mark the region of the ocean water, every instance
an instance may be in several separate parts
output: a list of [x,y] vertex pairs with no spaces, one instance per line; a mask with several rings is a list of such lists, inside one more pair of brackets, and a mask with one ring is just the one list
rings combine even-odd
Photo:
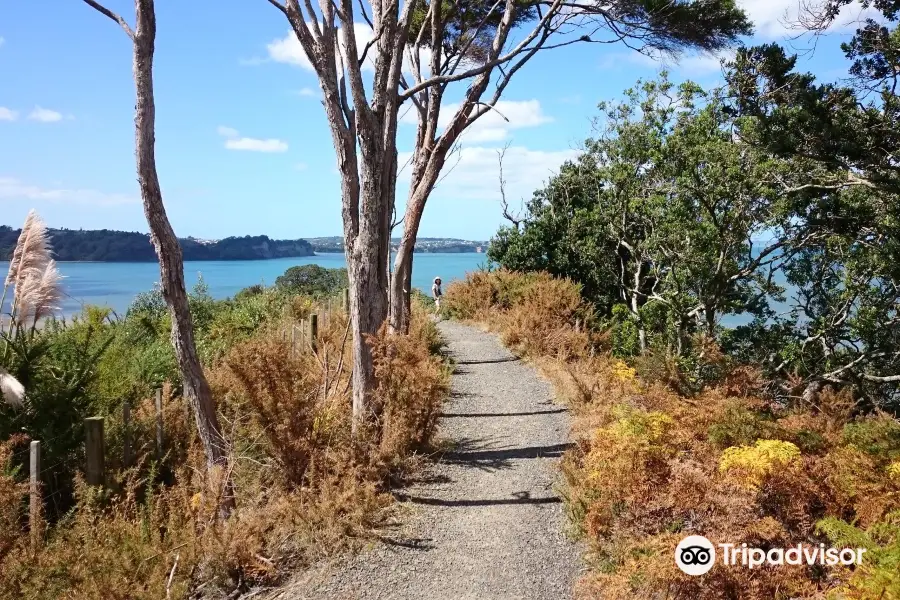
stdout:
[[[59,262],[59,268],[63,276],[64,298],[60,311],[66,316],[78,313],[84,305],[107,306],[122,315],[137,294],[150,290],[159,279],[158,263],[147,263]],[[345,266],[344,254],[320,254],[316,256],[252,261],[185,261],[185,278],[188,289],[194,286],[201,275],[215,299],[231,297],[240,290],[254,284],[273,285],[276,278],[292,266],[314,264],[329,268],[340,268]],[[456,279],[464,278],[466,273],[478,269],[488,262],[484,253],[420,253],[415,255],[412,280],[416,288],[429,292],[434,277],[441,276],[444,285]],[[9,263],[0,260],[0,273],[6,273]]]

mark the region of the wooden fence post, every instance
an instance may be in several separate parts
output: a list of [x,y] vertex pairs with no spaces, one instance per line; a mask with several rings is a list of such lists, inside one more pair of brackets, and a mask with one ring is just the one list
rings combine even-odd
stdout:
[[131,422],[131,407],[130,400],[126,399],[123,404],[123,465],[126,469],[131,466],[132,458]]
[[318,317],[315,313],[309,314],[308,329],[309,344],[313,353],[317,352]]
[[86,480],[89,485],[96,485],[100,486],[104,485],[105,475],[105,451],[104,428],[104,417],[91,417],[85,419],[85,441],[86,463]]
[[42,538],[42,500],[40,480],[40,453],[41,441],[35,440],[30,442],[30,481],[29,492],[30,496],[29,509],[29,525],[31,537],[32,548],[36,550],[39,546]]
[[163,414],[162,391],[161,387],[155,390],[155,411],[156,433],[156,460],[161,461],[164,453],[164,433]]
[[295,331],[295,326],[292,322],[291,326],[290,337],[290,356],[293,358],[295,355],[295,346],[296,348],[295,339],[296,338]]
[[343,308],[344,312],[349,313],[350,307],[349,293],[349,289],[343,289]]

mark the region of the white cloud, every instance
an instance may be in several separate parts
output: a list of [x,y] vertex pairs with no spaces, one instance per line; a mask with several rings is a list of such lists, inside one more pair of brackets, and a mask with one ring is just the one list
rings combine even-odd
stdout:
[[305,87],[295,92],[297,96],[306,97],[312,97],[316,95],[315,91],[311,88]]
[[225,148],[231,150],[251,151],[269,153],[280,153],[288,150],[288,146],[286,142],[276,139],[259,139],[243,137],[241,138],[228,139],[225,143]]
[[0,107],[0,121],[13,121],[17,120],[18,116],[18,112],[8,108],[4,107]]
[[[786,35],[796,35],[799,31],[791,26],[798,21],[802,5],[806,3],[802,0],[740,0],[739,4],[743,8],[754,25],[756,35],[763,38],[772,39],[780,38]],[[855,23],[862,18],[875,13],[871,11],[865,11],[857,1],[843,7],[829,30],[833,32],[852,30],[856,28]]]
[[4,39],[1,35],[0,38],[0,47],[2,47],[5,43],[5,37]]
[[294,168],[298,171],[305,171],[309,168],[307,163],[300,162],[300,163],[295,164]]
[[673,57],[665,55],[653,56],[634,51],[615,52],[607,55],[600,61],[600,68],[604,70],[619,70],[631,67],[638,67],[650,69],[657,71],[664,69],[671,71],[676,71],[686,76],[693,77],[720,72],[722,59],[729,60],[734,57],[734,51],[729,49],[716,54],[710,53],[691,53]]
[[[480,143],[501,141],[507,138],[510,130],[524,128],[535,127],[552,122],[552,118],[543,113],[540,101],[534,99],[522,101],[502,100],[498,102],[494,108],[481,117],[463,133],[462,139],[468,142]],[[452,103],[442,106],[439,122],[440,129],[446,127],[459,107],[459,103]],[[415,110],[409,110],[401,116],[401,123],[416,125],[418,116]]]
[[733,52],[728,52],[721,55],[701,54],[702,55],[685,56],[678,61],[678,66],[679,70],[686,74],[694,76],[721,72],[723,60],[731,60],[735,57]]
[[[289,31],[285,37],[274,40],[266,46],[269,60],[276,62],[294,65],[314,73],[312,65],[293,31]],[[354,23],[354,29],[358,54],[362,55],[367,45],[373,38],[372,28],[367,23]],[[374,45],[366,53],[366,60],[361,68],[365,71],[373,71],[378,47]],[[420,52],[420,60],[423,68],[430,63],[430,50],[423,48]],[[341,55],[347,59],[343,44],[343,35],[339,27],[336,34],[341,43]],[[404,69],[407,73],[411,71],[408,54],[404,53]]]
[[266,46],[269,58],[276,62],[294,65],[309,71],[314,71],[312,66],[295,34],[289,31],[285,38],[274,40]]
[[32,120],[46,123],[57,122],[63,119],[63,115],[56,111],[43,108],[39,106],[35,106],[35,107],[28,116],[28,120]]
[[[499,187],[499,166],[497,149],[484,147],[463,147],[457,156],[449,156],[441,181],[433,194],[447,197],[492,200],[500,198]],[[580,152],[576,150],[546,151],[534,150],[520,146],[511,146],[506,150],[503,161],[503,170],[507,197],[511,204],[517,204],[520,198],[530,198],[531,194],[556,172],[562,163],[578,156]],[[411,154],[406,152],[398,155],[398,164],[406,164]],[[400,173],[400,181],[408,182],[410,178],[409,168]]]
[[239,137],[239,132],[234,128],[223,126],[218,126],[217,133],[221,136],[227,138],[224,147],[229,150],[250,151],[269,153],[279,153],[288,151],[288,144],[281,140],[272,138],[268,139],[262,139],[243,137]]
[[12,177],[0,176],[0,200],[54,201],[99,206],[109,206],[134,203],[139,202],[139,198],[128,194],[110,193],[89,189],[70,189],[51,187],[44,187],[26,183]]

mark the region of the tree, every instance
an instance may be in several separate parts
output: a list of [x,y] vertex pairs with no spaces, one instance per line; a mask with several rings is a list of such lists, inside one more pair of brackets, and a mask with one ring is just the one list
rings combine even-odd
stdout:
[[[135,124],[135,151],[138,179],[145,216],[149,225],[151,241],[159,259],[161,291],[171,315],[172,325],[171,337],[183,384],[183,395],[193,410],[199,436],[205,451],[208,467],[223,466],[226,461],[227,447],[220,428],[211,391],[198,356],[194,339],[193,324],[185,286],[182,250],[165,211],[155,162],[155,106],[153,86],[153,60],[155,47],[156,27],[154,0],[135,0],[136,19],[134,29],[121,17],[93,0],[83,0],[88,5],[119,24],[131,40],[133,47],[133,73],[136,91]],[[224,512],[229,511],[234,502],[229,481],[224,481],[225,491],[221,505]]]
[[280,289],[292,294],[305,295],[317,297],[333,295],[348,287],[347,269],[328,269],[317,265],[311,264],[291,267],[275,280],[275,286]]
[[[648,350],[648,336],[657,337],[679,354],[688,334],[702,327],[710,338],[717,338],[719,317],[729,313],[765,315],[768,297],[780,293],[772,275],[792,252],[803,223],[795,221],[791,205],[780,202],[773,185],[791,166],[789,162],[776,160],[732,137],[735,120],[729,116],[720,90],[706,92],[690,82],[675,89],[664,74],[659,81],[648,81],[626,92],[626,101],[619,104],[601,103],[601,122],[607,125],[598,137],[585,141],[586,152],[574,163],[567,164],[545,189],[537,191],[521,227],[504,228],[492,241],[488,253],[490,258],[512,269],[542,270],[576,279],[603,314],[618,318],[613,303],[623,303],[636,330],[638,351]],[[764,231],[772,239],[759,243]]]
[[[392,328],[403,331],[408,327],[409,299],[415,242],[425,205],[438,180],[447,158],[464,131],[483,115],[498,110],[498,103],[510,80],[537,52],[579,42],[608,43],[622,42],[641,51],[676,52],[685,48],[715,50],[734,42],[738,34],[750,33],[750,24],[732,1],[658,3],[653,0],[621,1],[606,4],[595,2],[516,2],[509,0],[500,11],[501,2],[470,2],[442,5],[440,10],[433,10],[434,3],[427,4],[427,17],[421,20],[415,42],[409,50],[414,85],[403,92],[403,98],[412,99],[418,122],[414,151],[411,160],[411,180],[403,223],[403,233],[394,264],[390,299]],[[458,106],[444,106],[448,84],[454,80],[459,66],[467,62],[476,66],[465,73],[471,80]],[[514,27],[534,21],[538,23],[514,50],[504,55],[502,48]],[[423,74],[420,46],[429,49],[429,70]],[[439,127],[447,108],[454,109],[442,131]],[[493,78],[495,88],[488,92]]]
[[[815,192],[805,212],[810,225],[819,231],[820,242],[807,248],[785,266],[789,281],[799,288],[794,330],[784,338],[771,369],[791,378],[805,400],[812,400],[824,384],[849,388],[878,402],[896,404],[900,370],[900,284],[898,232],[900,212],[900,104],[896,91],[900,70],[900,32],[896,25],[900,8],[896,1],[881,0],[863,3],[882,12],[882,20],[865,19],[842,49],[851,63],[848,82],[819,84],[811,74],[795,72],[796,59],[774,44],[739,51],[727,75],[734,101],[733,111],[753,126],[741,133],[747,141],[779,156],[799,157],[809,167],[781,187],[787,191],[800,189]],[[805,12],[800,24],[816,34],[829,26],[847,1],[829,0]]]
[[[414,242],[425,203],[459,134],[495,107],[513,75],[538,52],[580,42],[627,41],[670,52],[686,47],[715,49],[732,43],[739,34],[750,32],[750,24],[732,0],[660,2],[653,0],[620,0],[612,4],[563,0],[427,3],[415,0],[361,3],[358,15],[353,0],[320,0],[318,13],[310,0],[267,0],[285,16],[318,77],[341,176],[345,251],[350,282],[351,322],[353,333],[353,405],[355,429],[366,419],[375,382],[371,351],[365,340],[385,322],[389,311],[388,288],[390,284],[394,328],[403,331],[407,322]],[[412,163],[412,181],[393,280],[389,285],[390,236],[397,180],[397,131],[399,107],[409,100],[419,118]],[[450,83],[468,81],[462,100],[441,133],[437,132],[443,102]],[[358,39],[356,18],[363,19],[371,29],[368,42]],[[530,23],[514,41],[511,31],[524,20]],[[371,85],[367,91],[363,65],[372,67]],[[487,101],[481,100],[493,79],[495,89]],[[412,81],[407,81],[404,69],[411,73]]]

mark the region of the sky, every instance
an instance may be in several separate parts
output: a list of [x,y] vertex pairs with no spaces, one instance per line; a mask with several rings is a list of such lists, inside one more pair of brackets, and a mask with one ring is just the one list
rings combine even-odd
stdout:
[[[158,0],[158,29],[155,65],[157,162],[167,212],[177,235],[208,239],[264,234],[281,239],[338,235],[342,232],[337,165],[316,79],[282,15],[264,0],[222,0],[217,3]],[[131,69],[131,42],[117,25],[78,0],[56,0],[46,3],[0,1],[0,223],[18,228],[33,207],[51,227],[147,231],[136,180],[133,149],[134,90]],[[426,207],[419,236],[486,240],[502,222],[497,151],[508,144],[503,164],[506,194],[513,207],[543,184],[565,160],[576,156],[583,140],[589,136],[598,101],[616,99],[639,78],[652,78],[665,66],[674,80],[691,79],[707,87],[721,81],[720,56],[686,55],[677,62],[661,63],[619,44],[580,44],[539,54],[516,75],[497,108],[509,121],[491,113],[467,132]],[[776,41],[802,54],[798,66],[828,81],[846,75],[847,65],[838,46],[849,37],[860,11],[851,5],[840,17],[833,32],[813,44],[787,27],[800,0],[738,0],[755,24],[755,35],[741,41],[747,45]],[[401,166],[412,150],[413,114],[402,118],[398,144]],[[133,22],[132,0],[106,0],[106,6]],[[397,211],[403,210],[409,169],[399,175]]]

